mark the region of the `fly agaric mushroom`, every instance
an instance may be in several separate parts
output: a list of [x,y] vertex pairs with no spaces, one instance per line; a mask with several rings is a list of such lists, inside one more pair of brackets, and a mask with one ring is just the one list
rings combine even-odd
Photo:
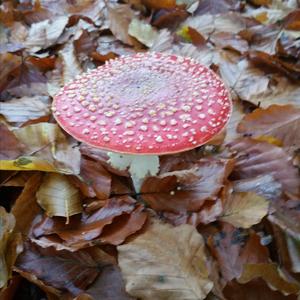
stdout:
[[137,192],[139,191],[143,178],[148,175],[156,175],[159,170],[159,155],[181,152],[192,149],[204,144],[221,131],[228,121],[231,111],[231,100],[223,82],[218,78],[214,72],[190,58],[160,53],[148,52],[119,58],[108,62],[102,66],[76,77],[74,81],[68,84],[54,97],[53,108],[54,116],[62,128],[76,139],[95,147],[108,151],[111,165],[122,170],[128,168]]

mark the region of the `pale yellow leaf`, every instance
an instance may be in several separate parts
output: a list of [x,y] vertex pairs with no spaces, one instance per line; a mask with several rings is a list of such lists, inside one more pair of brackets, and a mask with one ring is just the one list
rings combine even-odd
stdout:
[[36,194],[37,201],[40,205],[47,213],[50,217],[55,216],[61,216],[68,217],[80,213],[82,209],[80,197],[79,190],[70,183],[65,175],[58,174],[54,173],[50,173],[45,176],[41,185],[39,189]]
[[157,220],[153,220],[152,224],[147,228],[146,232],[140,235],[134,240],[127,244],[118,247],[119,257],[119,262],[126,284],[126,289],[130,295],[146,300],[161,299],[165,299],[180,300],[185,299],[194,300],[204,299],[214,285],[208,278],[208,271],[206,265],[205,245],[202,237],[193,226],[185,224],[177,227],[162,223]]
[[153,46],[155,41],[157,40],[158,34],[157,30],[152,27],[151,25],[144,21],[134,18],[129,25],[128,32],[129,35],[135,38],[142,43],[148,47],[152,47]]
[[220,219],[229,223],[237,227],[248,228],[255,224],[259,223],[264,216],[268,213],[268,208],[269,204],[266,199],[254,193],[250,192],[246,192],[244,193],[235,193],[231,198],[227,199],[224,205],[224,212]]

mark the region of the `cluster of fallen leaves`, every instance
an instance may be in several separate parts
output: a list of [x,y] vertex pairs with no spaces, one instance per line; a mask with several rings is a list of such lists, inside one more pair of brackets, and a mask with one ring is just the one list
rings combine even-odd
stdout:
[[[256,0],[243,1],[231,0],[141,0],[109,1],[96,0],[54,1],[39,0],[7,1],[0,4],[0,170],[0,299],[11,299],[94,299],[233,299],[297,299],[300,289],[300,71],[300,10],[298,1]],[[104,152],[76,142],[59,128],[50,114],[51,100],[60,87],[85,70],[101,65],[107,60],[139,51],[161,51],[192,57],[217,72],[231,90],[234,106],[233,115],[226,132],[207,145],[186,153],[161,157],[160,175],[146,179],[139,194],[135,194],[128,173],[111,168]]]

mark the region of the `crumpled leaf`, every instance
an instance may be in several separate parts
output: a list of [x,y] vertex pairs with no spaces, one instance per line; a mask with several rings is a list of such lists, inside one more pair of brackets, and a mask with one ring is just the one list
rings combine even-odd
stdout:
[[282,148],[269,143],[256,141],[250,138],[240,138],[229,144],[230,150],[234,152],[236,161],[235,168],[232,174],[235,179],[247,179],[269,174],[277,181],[282,184],[283,191],[291,195],[298,195],[300,190],[300,186],[299,173],[292,163],[292,159]]
[[10,278],[12,273],[12,267],[18,255],[22,250],[22,240],[20,234],[14,232],[15,223],[15,219],[13,214],[6,212],[4,208],[0,206],[0,289],[6,286],[7,282]]
[[40,123],[36,124],[30,125],[14,130],[13,132],[20,142],[25,145],[22,156],[15,160],[11,161],[0,161],[0,166],[2,170],[38,170],[52,172],[57,172],[78,174],[80,170],[80,154],[79,149],[73,146],[66,138],[58,126],[59,125],[48,123]]
[[128,34],[136,39],[148,47],[152,47],[158,37],[158,32],[149,24],[136,18],[133,18],[130,23],[128,29]]
[[62,216],[67,218],[67,220],[71,216],[82,212],[82,208],[79,190],[72,185],[68,179],[66,175],[64,175],[53,173],[45,175],[45,176],[40,187],[36,194],[37,201],[50,217],[55,216]]
[[259,223],[264,216],[268,213],[268,209],[269,205],[268,201],[262,197],[252,192],[247,192],[245,193],[234,193],[230,198],[225,201],[223,214],[220,219],[229,223],[235,226],[235,227],[248,228],[255,224]]
[[232,279],[240,277],[245,263],[267,263],[269,260],[269,253],[267,247],[263,246],[260,241],[260,236],[253,232],[247,233],[249,232],[243,229],[238,229],[227,223],[221,223],[221,227],[216,230],[214,234],[209,236],[207,243],[212,254],[215,258],[219,266],[219,269],[221,273],[221,283],[224,287],[227,282],[231,281]]
[[238,283],[246,283],[258,277],[263,278],[272,290],[277,290],[287,295],[292,294],[297,294],[300,289],[300,284],[295,281],[288,279],[278,267],[275,263],[262,263],[258,264],[244,264],[243,271],[241,275],[238,279]]
[[265,109],[257,109],[250,114],[246,115],[243,119],[239,124],[237,129],[239,133],[250,135],[255,137],[268,136],[273,137],[279,140],[286,149],[291,153],[298,148],[300,148],[300,132],[298,129],[300,126],[300,108],[290,105],[278,106],[280,105],[272,105]]
[[206,200],[216,200],[216,197],[221,188],[224,186],[224,182],[231,171],[233,166],[233,160],[220,160],[211,158],[213,159],[204,159],[200,160],[189,169],[178,171],[169,172],[159,176],[146,178],[141,189],[141,196],[146,203],[152,208],[157,211],[163,211],[177,213],[199,211]]
[[0,159],[0,169],[2,170],[4,169],[2,164],[3,160],[11,159],[15,159],[16,158],[22,154],[24,149],[24,145],[19,141],[13,132],[13,131],[9,130],[5,124],[1,122],[0,123],[0,134],[1,138]]
[[88,246],[99,240],[102,240],[102,232],[104,237],[103,241],[109,243],[118,244],[124,241],[128,236],[137,231],[142,227],[146,220],[146,213],[142,210],[140,206],[136,207],[134,199],[128,196],[121,196],[108,199],[103,207],[89,215],[84,213],[80,216],[76,216],[70,217],[69,224],[65,224],[64,220],[57,218],[52,218],[46,217],[34,227],[33,233],[36,238],[39,238],[55,234],[59,237],[64,245],[77,249]]
[[118,258],[120,267],[126,283],[126,289],[130,295],[147,300],[148,299],[204,299],[213,286],[212,282],[208,278],[208,271],[206,265],[204,247],[204,241],[202,237],[193,226],[187,225],[182,225],[174,228],[169,225],[153,220],[152,223],[145,232],[132,241],[124,245],[118,247]]
[[0,104],[0,114],[4,115],[6,119],[10,122],[17,122],[24,123],[30,120],[38,119],[38,118],[49,115],[50,113],[49,98],[46,96],[42,96],[26,97],[26,96],[19,99],[14,99]]
[[[94,247],[85,250],[81,250],[74,253],[65,250],[59,251],[49,248],[44,249],[35,245],[27,243],[25,250],[19,257],[16,263],[15,270],[21,274],[25,272],[33,274],[35,278],[39,279],[45,284],[62,291],[68,291],[74,297],[84,293],[88,293],[94,289],[101,292],[97,295],[108,297],[104,299],[128,299],[125,293],[122,280],[114,259],[102,250],[100,248]],[[108,276],[110,280],[106,280],[105,276]],[[107,294],[109,289],[111,294]]]

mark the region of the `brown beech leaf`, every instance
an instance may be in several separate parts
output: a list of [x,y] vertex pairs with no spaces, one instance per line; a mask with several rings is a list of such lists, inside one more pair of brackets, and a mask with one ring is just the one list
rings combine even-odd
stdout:
[[266,199],[252,192],[248,192],[244,193],[234,193],[230,198],[225,200],[224,209],[223,213],[220,219],[229,223],[235,226],[235,227],[248,228],[255,224],[259,223],[261,220],[268,212],[269,203]]
[[99,162],[92,160],[87,159],[83,157],[81,160],[81,164],[80,177],[82,181],[76,179],[76,183],[80,189],[83,194],[87,197],[92,197],[90,198],[96,197],[99,199],[108,199],[111,191],[111,175],[106,170]]
[[242,299],[247,300],[255,300],[259,299],[263,300],[267,299],[278,300],[297,300],[297,295],[284,295],[278,291],[275,291],[268,287],[268,285],[261,279],[256,279],[244,284],[238,284],[235,280],[231,282],[227,285],[223,291],[226,299],[231,300],[238,300]]
[[288,279],[275,263],[268,263],[250,264],[252,263],[243,265],[243,271],[241,275],[237,280],[240,283],[246,283],[258,277],[264,279],[264,280],[272,290],[277,290],[281,292],[286,295],[293,294],[297,294],[300,289],[300,284],[294,280]]
[[19,99],[13,99],[7,102],[1,103],[0,109],[0,113],[10,122],[15,122],[22,123],[42,117],[50,114],[49,97],[41,95],[42,96],[26,97],[26,96]]
[[12,272],[12,268],[18,255],[22,250],[22,241],[20,233],[14,233],[15,223],[15,218],[13,214],[6,212],[4,208],[0,206],[0,289],[6,286],[7,283],[11,276]]
[[227,223],[222,223],[220,229],[215,234],[208,237],[208,246],[213,256],[216,260],[219,266],[222,277],[221,278],[221,282],[223,286],[232,279],[240,277],[243,270],[243,265],[246,263],[267,263],[269,259],[268,249],[260,243],[260,236],[253,232],[248,233],[246,230],[234,228],[233,226]]
[[214,14],[212,15],[219,14],[223,14],[228,12],[229,11],[239,7],[239,1],[233,0],[204,0],[199,3],[199,4],[194,14],[197,15]]
[[291,157],[281,148],[266,142],[261,142],[248,138],[240,138],[229,144],[230,150],[234,152],[234,156],[236,160],[235,168],[232,174],[235,179],[247,179],[262,175],[271,175],[277,181],[282,184],[283,191],[291,195],[298,195],[300,190],[300,184],[299,175],[297,169],[293,166]]
[[265,109],[257,109],[250,114],[246,115],[239,124],[237,129],[239,133],[250,135],[255,137],[268,136],[273,137],[279,140],[286,149],[291,153],[298,148],[300,148],[300,133],[299,129],[300,125],[300,108],[290,105],[281,106],[277,105],[272,105]]
[[16,229],[20,232],[26,237],[31,229],[32,222],[37,215],[41,213],[41,207],[37,204],[36,199],[36,193],[41,183],[42,177],[41,173],[37,172],[36,174],[32,175],[26,183],[22,192],[16,201],[12,209],[12,212],[15,217],[16,221]]
[[215,200],[217,195],[222,187],[224,186],[224,182],[232,170],[233,166],[233,160],[224,160],[211,158],[199,160],[191,169],[171,172],[155,177],[150,177],[145,180],[141,189],[142,198],[150,207],[157,211],[163,211],[177,213],[181,213],[195,211],[199,211],[206,200]]
[[130,7],[130,5],[124,4],[113,4],[108,7],[108,12],[109,28],[116,38],[124,43],[129,45],[133,45],[133,39],[129,36],[128,31],[130,22],[131,22],[134,17],[134,12]]
[[68,179],[66,175],[63,175],[54,173],[50,173],[45,175],[37,193],[36,192],[37,201],[50,217],[55,216],[62,216],[67,218],[67,221],[70,216],[77,214],[82,212],[82,208],[80,196],[79,192],[71,183]]
[[[123,286],[122,280],[117,267],[113,258],[99,248],[94,247],[78,251],[74,253],[66,251],[57,251],[50,248],[44,249],[35,245],[27,243],[25,250],[19,257],[16,263],[15,270],[21,274],[25,272],[33,274],[39,280],[45,284],[62,291],[68,291],[74,297],[84,293],[89,293],[93,288],[98,290],[103,289],[100,295],[109,295],[108,289],[112,289],[110,297],[104,299],[125,299],[126,295]],[[111,280],[104,279],[107,274]]]
[[161,223],[154,219],[145,232],[132,241],[124,245],[118,246],[118,258],[120,267],[126,283],[126,289],[130,295],[147,300],[148,299],[204,299],[213,286],[212,282],[208,278],[208,273],[204,248],[204,241],[202,237],[193,226],[187,225],[183,225],[176,227],[166,224]]
[[4,123],[0,122],[0,134],[1,138],[0,159],[0,167],[1,171],[3,169],[1,160],[14,159],[15,159],[23,153],[24,149],[24,144],[18,140],[13,131],[10,131]]
[[159,1],[153,0],[142,0],[142,3],[146,6],[152,9],[166,9],[175,8],[176,6],[176,0],[163,0]]
[[[115,244],[118,241],[124,240],[130,234],[140,229],[145,221],[145,214],[139,209],[135,210],[135,202],[133,198],[126,196],[109,198],[104,206],[90,215],[83,214],[79,216],[70,217],[69,224],[65,224],[64,220],[57,218],[51,218],[45,217],[40,223],[36,224],[33,233],[36,238],[49,235],[56,234],[61,239],[64,245],[79,249],[87,246],[93,243],[94,240],[100,237],[106,226],[108,227],[105,233],[108,241],[112,240]],[[134,216],[130,217],[129,214],[133,213],[135,211]],[[112,232],[110,232],[109,226],[112,226]]]

